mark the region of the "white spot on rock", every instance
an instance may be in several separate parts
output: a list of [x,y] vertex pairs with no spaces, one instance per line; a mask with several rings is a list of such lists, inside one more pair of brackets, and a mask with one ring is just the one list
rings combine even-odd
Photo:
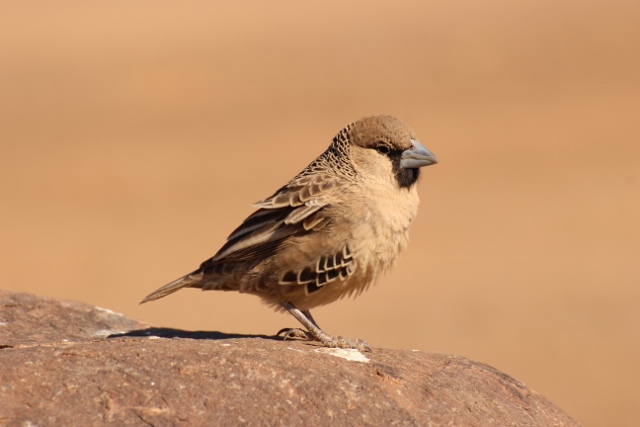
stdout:
[[319,348],[313,351],[323,353],[324,353],[350,361],[358,362],[363,363],[368,363],[371,361],[366,356],[356,349],[325,348]]
[[95,309],[112,315],[123,317],[124,315],[120,313],[105,308],[99,307],[96,306]]

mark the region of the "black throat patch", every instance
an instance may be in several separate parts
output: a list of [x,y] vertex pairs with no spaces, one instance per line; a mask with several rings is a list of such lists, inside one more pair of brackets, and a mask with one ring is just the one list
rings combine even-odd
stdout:
[[387,155],[390,159],[392,163],[393,171],[395,177],[397,181],[400,188],[409,188],[414,185],[417,181],[419,177],[420,173],[420,168],[403,168],[400,166],[402,153],[401,151],[390,151]]

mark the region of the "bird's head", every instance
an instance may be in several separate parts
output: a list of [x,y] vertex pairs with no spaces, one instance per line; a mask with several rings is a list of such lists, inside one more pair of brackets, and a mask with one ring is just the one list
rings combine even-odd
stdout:
[[402,188],[410,188],[417,182],[421,167],[437,163],[438,159],[426,148],[420,143],[412,129],[395,117],[386,115],[381,115],[362,118],[348,126],[346,130],[350,146],[352,164],[357,173],[362,175],[391,180]]

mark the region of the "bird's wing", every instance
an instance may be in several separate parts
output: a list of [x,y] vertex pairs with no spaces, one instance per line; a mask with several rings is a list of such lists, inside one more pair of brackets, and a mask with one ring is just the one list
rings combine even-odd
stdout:
[[306,293],[310,294],[321,289],[321,287],[339,278],[344,280],[353,273],[354,267],[352,254],[347,244],[344,244],[341,250],[334,253],[325,255],[319,258],[314,266],[307,266],[297,271],[289,271],[285,273],[279,283],[282,285],[305,285]]
[[272,255],[282,246],[293,238],[323,227],[330,221],[325,208],[329,205],[333,195],[338,188],[338,179],[317,174],[313,176],[299,176],[287,185],[283,187],[270,197],[256,204],[259,209],[251,215],[236,229],[229,236],[225,245],[220,249],[216,255],[202,264],[201,268],[220,264],[263,259]]

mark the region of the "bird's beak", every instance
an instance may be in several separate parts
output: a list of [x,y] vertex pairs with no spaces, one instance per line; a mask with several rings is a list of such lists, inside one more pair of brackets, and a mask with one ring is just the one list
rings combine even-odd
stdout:
[[438,163],[438,159],[426,148],[417,141],[412,139],[412,148],[406,150],[402,152],[401,157],[400,166],[405,169],[412,168],[418,168]]

